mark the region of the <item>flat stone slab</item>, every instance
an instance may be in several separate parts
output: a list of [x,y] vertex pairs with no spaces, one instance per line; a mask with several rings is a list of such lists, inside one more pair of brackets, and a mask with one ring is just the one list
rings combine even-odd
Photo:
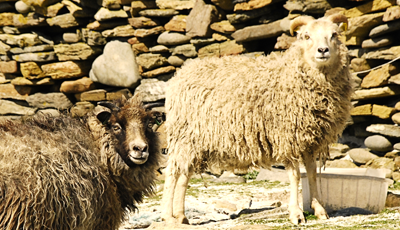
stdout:
[[92,47],[85,43],[81,42],[80,43],[68,44],[62,44],[54,45],[54,49],[56,54],[57,54],[59,61],[67,61],[82,60],[86,60],[92,58],[96,56],[102,52],[102,49],[98,47]]
[[389,85],[391,86],[379,87],[381,88],[364,89],[355,91],[352,97],[352,100],[363,100],[375,98],[379,98],[392,96],[400,94],[400,86],[396,85]]
[[17,61],[18,62],[41,62],[56,61],[57,59],[55,52],[40,52],[38,53],[24,53],[16,55],[12,55],[12,59]]
[[383,17],[383,21],[386,22],[395,20],[400,18],[400,6],[396,5],[398,6],[393,6],[389,8],[387,8]]
[[40,44],[42,44],[42,41],[40,40],[38,35],[34,34],[22,34],[18,35],[4,34],[0,34],[0,41],[12,46],[18,46],[23,45],[23,47],[39,45]]
[[143,10],[138,13],[142,16],[149,17],[171,17],[179,14],[179,11],[172,9],[146,9],[148,10]]
[[281,27],[280,24],[280,20],[269,24],[262,25],[258,25],[246,27],[242,29],[238,30],[232,34],[232,36],[236,41],[241,42],[246,42],[254,40],[258,40],[267,38],[276,37],[280,35],[284,32]]
[[45,94],[41,93],[37,93],[27,97],[26,101],[28,102],[30,106],[37,108],[54,108],[62,110],[70,108],[73,104],[72,103],[65,94],[61,93],[47,93]]
[[392,60],[400,56],[400,46],[393,46],[389,48],[382,48],[375,51],[368,52],[365,56],[364,58],[369,59],[388,60]]
[[61,28],[65,29],[73,27],[80,26],[85,23],[84,22],[84,21],[78,18],[75,18],[72,14],[66,13],[68,14],[59,15],[55,17],[46,19],[47,23],[51,26],[57,26]]
[[192,9],[195,3],[195,0],[156,0],[156,2],[157,6],[161,9],[168,9],[183,10]]
[[161,44],[162,45],[179,45],[187,43],[192,39],[190,37],[180,33],[166,31],[160,34],[157,39],[157,43]]
[[124,18],[128,18],[128,14],[123,10],[110,10],[106,8],[102,7],[95,15],[94,18],[98,21],[102,21],[112,19]]
[[15,86],[11,84],[0,84],[0,99],[9,99],[24,100],[31,94],[32,90],[32,88],[31,87],[21,86]]
[[135,28],[134,30],[131,25],[121,25],[109,30],[104,30],[106,31],[101,32],[101,35],[105,37],[130,37],[134,36],[135,32]]
[[6,100],[0,100],[0,115],[12,115],[10,114],[17,115],[34,115],[37,109],[36,108],[32,108],[19,105],[14,102]]
[[265,7],[251,11],[237,12],[233,14],[227,14],[226,16],[228,20],[231,24],[236,24],[245,22],[250,20],[264,15],[271,14],[272,12],[271,8],[267,7]]
[[380,25],[374,28],[370,31],[369,36],[372,38],[380,36],[385,34],[390,33],[394,31],[400,30],[400,21],[392,21],[394,22],[389,22],[385,24]]
[[366,129],[367,131],[372,133],[376,133],[392,137],[396,137],[399,138],[400,136],[400,127],[398,126],[386,124],[375,124],[368,126]]
[[301,1],[288,1],[284,4],[284,8],[288,10],[289,11],[300,11],[304,13],[312,13],[321,14],[325,13],[325,11],[331,8],[333,8],[332,7],[327,0],[321,0],[317,1],[313,0],[303,0]]
[[385,37],[380,37],[364,40],[362,43],[362,48],[379,48],[388,46],[392,44],[395,40],[392,36],[389,36]]
[[42,45],[32,46],[22,48],[14,47],[16,48],[11,48],[9,51],[13,54],[30,53],[36,52],[51,51],[53,50],[53,46],[51,45],[46,44]]
[[106,100],[106,95],[107,91],[103,89],[97,89],[95,90],[87,91],[80,94],[79,95],[79,100],[83,102],[87,102],[90,101],[94,102],[98,101],[102,101]]
[[90,66],[91,64],[90,62],[82,61],[67,61],[65,62],[58,62],[42,65],[41,68],[42,69],[45,76],[49,76],[53,79],[57,80],[62,79],[67,79],[72,78],[81,77],[88,74],[90,70]]

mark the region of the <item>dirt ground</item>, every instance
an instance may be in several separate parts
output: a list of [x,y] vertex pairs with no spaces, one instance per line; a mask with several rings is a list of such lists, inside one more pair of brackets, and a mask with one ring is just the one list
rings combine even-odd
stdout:
[[[132,229],[222,229],[238,230],[243,229],[247,230],[260,229],[400,229],[400,208],[387,208],[376,214],[365,213],[365,210],[352,209],[334,213],[330,213],[330,219],[326,220],[316,220],[315,215],[305,212],[307,223],[300,225],[294,225],[289,222],[287,209],[289,198],[289,183],[273,181],[255,181],[251,179],[247,180],[247,183],[217,183],[213,182],[213,178],[210,176],[202,179],[198,177],[190,180],[190,187],[187,192],[186,205],[186,214],[192,226],[185,226],[165,227],[161,221],[160,217],[161,213],[161,204],[163,181],[159,181],[158,185],[159,191],[156,196],[146,198],[144,203],[139,206],[139,212],[131,213],[129,217],[119,230]],[[400,186],[396,185],[389,189],[389,191],[400,194]],[[301,202],[301,193],[298,198]]]

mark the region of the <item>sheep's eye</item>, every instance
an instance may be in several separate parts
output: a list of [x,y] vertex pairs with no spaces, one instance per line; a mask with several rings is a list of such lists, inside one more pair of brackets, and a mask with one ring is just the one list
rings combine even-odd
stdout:
[[143,123],[145,123],[145,127],[149,128],[150,130],[154,124],[155,123],[150,122],[150,120],[147,120]]
[[121,126],[119,124],[116,124],[112,125],[112,127],[113,131],[117,132],[121,130]]
[[305,36],[304,34],[304,39],[307,40],[311,39],[310,38],[310,37],[307,33]]
[[332,35],[332,39],[338,37],[338,33],[336,32],[335,31]]

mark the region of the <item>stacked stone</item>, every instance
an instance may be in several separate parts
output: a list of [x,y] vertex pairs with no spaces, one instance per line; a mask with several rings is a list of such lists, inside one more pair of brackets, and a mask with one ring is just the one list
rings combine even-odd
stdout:
[[352,125],[347,128],[343,142],[354,148],[347,152],[348,158],[353,164],[346,163],[347,167],[359,167],[382,168],[387,169],[387,177],[400,181],[400,174],[398,170],[400,166],[399,148],[396,143],[400,142],[400,130],[397,126],[400,121],[400,104],[398,104],[400,91],[400,64],[397,60],[400,56],[399,40],[395,38],[399,35],[400,25],[398,20],[400,16],[400,7],[392,0],[377,0],[373,1],[366,1],[355,7],[340,11],[349,18],[349,25],[346,35],[346,45],[350,48],[351,66],[356,84],[356,91],[353,96]]
[[[353,97],[352,123],[346,129],[340,145],[332,146],[333,159],[344,158],[354,162],[340,160],[347,167],[386,167],[396,180],[400,180],[398,148],[396,144],[400,139],[400,104],[398,104],[400,91],[400,62],[395,62],[400,55],[400,42],[397,38],[400,30],[400,9],[395,0],[340,0],[336,1],[320,0],[250,0],[242,1],[220,0],[20,0],[0,0],[0,113],[2,117],[12,118],[46,112],[55,114],[57,110],[69,111],[75,116],[82,116],[92,109],[97,101],[117,99],[122,95],[130,96],[134,93],[141,92],[145,102],[163,101],[167,82],[185,61],[194,58],[242,54],[259,55],[287,49],[295,39],[289,33],[290,20],[302,14],[312,15],[316,18],[339,11],[350,19],[343,41],[348,45],[356,91]],[[332,165],[338,166],[338,161],[332,161]],[[387,163],[375,163],[379,159]],[[357,156],[365,157],[358,160]]]

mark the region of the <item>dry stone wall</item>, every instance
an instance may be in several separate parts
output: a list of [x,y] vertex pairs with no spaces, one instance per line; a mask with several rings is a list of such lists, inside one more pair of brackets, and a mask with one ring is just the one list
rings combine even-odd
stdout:
[[400,61],[400,7],[395,0],[235,0],[37,0],[0,0],[0,117],[14,119],[41,113],[55,113],[59,110],[68,111],[74,116],[82,116],[93,108],[97,101],[113,100],[123,95],[129,96],[138,92],[143,93],[145,102],[162,101],[168,81],[187,59],[242,54],[257,56],[287,49],[295,39],[288,33],[290,20],[303,14],[320,17],[327,13],[339,12],[349,17],[349,25],[342,39],[348,45],[356,91],[353,97],[352,119],[342,138],[331,149],[332,160],[327,164],[337,167],[364,167],[387,168],[389,177],[400,181],[399,165],[400,119]]

